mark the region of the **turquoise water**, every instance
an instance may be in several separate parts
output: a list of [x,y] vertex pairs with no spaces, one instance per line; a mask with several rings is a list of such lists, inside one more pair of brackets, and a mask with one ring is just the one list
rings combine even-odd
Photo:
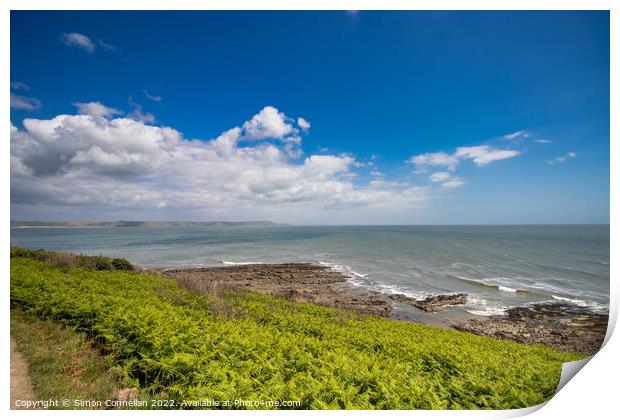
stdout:
[[125,257],[139,266],[215,266],[250,263],[296,262],[303,261],[323,264],[348,275],[350,287],[387,293],[402,293],[418,298],[440,293],[464,292],[469,294],[468,304],[451,309],[465,313],[481,315],[499,314],[511,307],[540,301],[567,301],[600,312],[608,311],[610,270],[609,265],[609,225],[589,225],[585,226],[286,226],[181,228],[25,228],[11,229],[11,245],[51,250]]

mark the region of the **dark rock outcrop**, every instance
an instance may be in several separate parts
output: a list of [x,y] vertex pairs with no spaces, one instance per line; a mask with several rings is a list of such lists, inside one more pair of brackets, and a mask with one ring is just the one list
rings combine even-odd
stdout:
[[595,353],[602,345],[607,329],[608,315],[598,314],[582,307],[561,303],[547,303],[543,302],[527,306],[511,308],[503,315],[490,316],[483,319],[473,319],[462,321],[452,324],[455,329],[496,338],[510,339],[519,342],[531,344],[542,344],[563,351],[586,354]]
[[456,294],[448,294],[432,296],[421,300],[409,297],[403,294],[393,294],[389,295],[390,298],[397,301],[411,304],[427,312],[436,312],[442,309],[443,307],[451,305],[458,305],[465,304],[467,300],[467,294],[461,293]]

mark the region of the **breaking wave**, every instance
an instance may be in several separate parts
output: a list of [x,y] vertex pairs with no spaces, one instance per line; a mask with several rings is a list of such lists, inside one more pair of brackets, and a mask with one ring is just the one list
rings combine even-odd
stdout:
[[587,308],[596,313],[608,313],[609,309],[608,305],[598,302],[587,300],[578,299],[552,295],[553,299],[563,301],[569,302],[574,305]]
[[511,279],[499,278],[494,278],[482,279],[482,280],[453,275],[449,276],[462,281],[480,286],[497,289],[505,292],[516,293],[530,293],[530,291],[524,288],[512,287],[505,284]]
[[240,262],[226,261],[222,261],[220,262],[224,265],[230,266],[249,265],[265,264],[262,262],[242,261]]

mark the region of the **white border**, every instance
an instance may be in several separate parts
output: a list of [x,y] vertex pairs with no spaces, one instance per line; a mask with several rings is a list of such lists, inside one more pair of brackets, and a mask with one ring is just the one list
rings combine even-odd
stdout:
[[[408,1],[386,0],[380,1],[358,0],[299,0],[294,3],[282,0],[245,1],[241,0],[216,1],[168,0],[91,0],[87,1],[69,0],[4,0],[0,17],[0,79],[0,109],[5,121],[5,128],[0,137],[3,149],[0,157],[4,171],[0,185],[1,203],[0,216],[6,225],[6,231],[0,238],[0,250],[9,250],[10,234],[8,223],[10,219],[10,162],[8,121],[10,117],[9,96],[10,74],[10,10],[259,10],[391,10],[610,10],[611,31],[610,72],[610,85],[611,89],[610,116],[618,115],[618,59],[619,19],[617,2],[610,0],[493,0],[466,1],[462,0],[412,0]],[[619,365],[616,355],[620,347],[617,337],[611,336],[612,328],[608,331],[604,348],[588,363],[586,367],[545,405],[521,410],[497,411],[434,411],[380,412],[381,417],[397,418],[402,416],[444,418],[504,418],[529,414],[532,419],[585,417],[606,418],[615,411],[617,396],[615,389],[618,383]],[[2,350],[2,389],[5,400],[0,402],[4,412],[15,418],[31,418],[39,414],[51,418],[75,418],[84,416],[95,418],[103,416],[126,417],[129,411],[108,412],[49,411],[31,412],[9,410],[9,349],[8,342],[9,320],[9,252],[0,252],[3,285],[0,299],[3,306],[4,346]],[[619,214],[618,194],[611,194],[611,251],[610,326],[616,325],[619,299],[616,262],[620,261],[617,240],[619,232],[613,216]],[[168,412],[134,411],[130,414],[139,418],[162,417],[170,418],[222,417],[233,418],[248,417],[248,412]],[[329,418],[369,418],[376,413],[363,411],[344,411],[328,412],[306,411],[293,414],[298,418],[322,417]],[[618,170],[614,165],[618,160],[618,145],[610,141],[611,191],[619,191]],[[250,417],[265,419],[275,417],[285,418],[292,414],[285,412],[251,412]],[[610,138],[618,138],[618,121],[611,117]]]

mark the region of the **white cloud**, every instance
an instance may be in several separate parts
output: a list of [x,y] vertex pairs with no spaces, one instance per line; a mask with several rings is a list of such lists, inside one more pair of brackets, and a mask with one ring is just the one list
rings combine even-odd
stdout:
[[104,105],[99,102],[90,102],[86,103],[76,102],[73,105],[77,107],[80,114],[85,115],[90,115],[94,117],[110,117],[114,115],[122,114],[122,111],[114,108],[108,107]]
[[429,178],[434,182],[444,182],[451,178],[451,174],[448,172],[436,172],[429,176]]
[[[419,207],[429,198],[430,190],[407,182],[393,183],[377,180],[367,183],[356,183],[357,160],[351,155],[311,155],[300,161],[290,159],[291,146],[302,152],[301,145],[286,140],[297,135],[294,128],[286,127],[290,118],[272,107],[266,107],[244,124],[231,128],[212,140],[185,139],[179,131],[172,128],[149,125],[131,118],[110,118],[88,115],[60,115],[48,120],[25,119],[22,131],[11,125],[11,197],[12,211],[22,214],[43,214],[47,217],[88,214],[108,218],[123,214],[142,219],[165,212],[165,218],[224,219],[245,219],[268,218],[286,221],[296,221],[303,217],[313,220],[334,221],[333,216],[346,208],[348,217],[367,215],[365,221],[387,216],[396,209],[402,211]],[[265,140],[243,145],[239,143],[248,138]]]
[[577,152],[568,152],[567,154],[560,156],[554,158],[548,161],[549,164],[562,163],[569,159],[574,158],[577,156]]
[[311,125],[307,120],[301,117],[298,117],[297,122],[297,123],[300,128],[306,132],[310,129]]
[[461,178],[453,175],[462,160],[468,159],[472,160],[475,165],[479,167],[485,166],[492,162],[511,158],[520,155],[521,152],[514,150],[500,149],[494,148],[488,145],[478,145],[480,146],[457,147],[454,153],[450,154],[443,152],[427,153],[411,157],[408,162],[413,163],[416,169],[415,173],[427,173],[434,169],[439,168],[443,170],[435,171],[427,177],[432,183],[440,185],[444,189],[451,189],[458,188],[464,185],[465,181]]
[[26,84],[22,82],[18,81],[13,81],[15,82],[11,82],[10,87],[14,90],[26,90],[26,91],[30,90],[30,87]]
[[253,116],[251,120],[245,122],[242,127],[243,131],[243,139],[248,140],[262,140],[268,138],[299,142],[298,131],[293,126],[285,115],[276,108],[272,106],[266,106],[257,114]]
[[464,185],[464,181],[459,177],[455,176],[452,172],[440,171],[432,174],[429,177],[430,180],[435,183],[439,183],[443,188],[452,189],[460,187]]
[[141,122],[150,123],[154,123],[156,120],[155,116],[152,113],[148,112],[144,112],[140,106],[137,106],[129,115],[129,117],[137,121]]
[[127,116],[134,120],[139,122],[150,123],[155,123],[156,119],[152,113],[143,111],[142,106],[134,101],[131,95],[128,99],[128,103],[133,107],[133,111]]
[[428,153],[415,156],[409,159],[409,162],[414,164],[418,173],[428,172],[429,168],[445,168],[452,173],[463,159],[470,159],[478,166],[484,166],[494,161],[511,158],[520,155],[520,151],[512,150],[497,149],[486,145],[480,145],[469,147],[458,147],[452,155],[444,152]]
[[11,92],[10,95],[10,107],[16,109],[24,110],[29,111],[33,111],[37,110],[41,108],[42,104],[41,100],[36,98],[23,96],[15,94]]
[[442,183],[441,186],[445,188],[451,189],[458,188],[464,185],[465,182],[460,178],[456,177],[454,178]]
[[455,152],[454,156],[458,158],[470,158],[478,166],[485,166],[494,161],[508,159],[520,155],[521,153],[515,150],[507,150],[495,149],[487,145],[479,145],[481,146],[465,147],[458,147]]
[[65,45],[78,48],[83,50],[89,53],[93,53],[95,51],[96,47],[92,40],[88,36],[78,33],[63,33],[61,36],[61,40]]
[[504,135],[503,139],[511,141],[516,140],[521,138],[525,138],[530,137],[531,134],[527,131],[521,130],[522,131],[518,131]]
[[371,176],[376,177],[382,177],[383,175],[383,173],[379,171],[371,171],[370,174]]
[[448,154],[443,152],[439,152],[435,153],[427,153],[415,156],[414,156],[408,161],[416,165],[416,168],[421,172],[427,171],[429,167],[445,167],[452,172],[458,166],[459,162],[458,158],[453,155]]
[[145,89],[141,92],[143,92],[146,98],[154,102],[161,102],[162,98],[161,96],[155,95],[150,94],[148,90]]
[[349,171],[350,167],[357,163],[353,157],[344,155],[339,156],[327,155],[313,155],[305,159],[304,165],[311,171],[324,175],[331,175],[337,173],[345,173]]
[[554,142],[552,140],[544,139],[536,139],[538,140],[533,140],[537,143],[544,144],[550,144]]
[[105,49],[106,50],[110,51],[114,51],[118,48],[114,46],[106,43],[104,42],[100,39],[98,39],[98,45]]

